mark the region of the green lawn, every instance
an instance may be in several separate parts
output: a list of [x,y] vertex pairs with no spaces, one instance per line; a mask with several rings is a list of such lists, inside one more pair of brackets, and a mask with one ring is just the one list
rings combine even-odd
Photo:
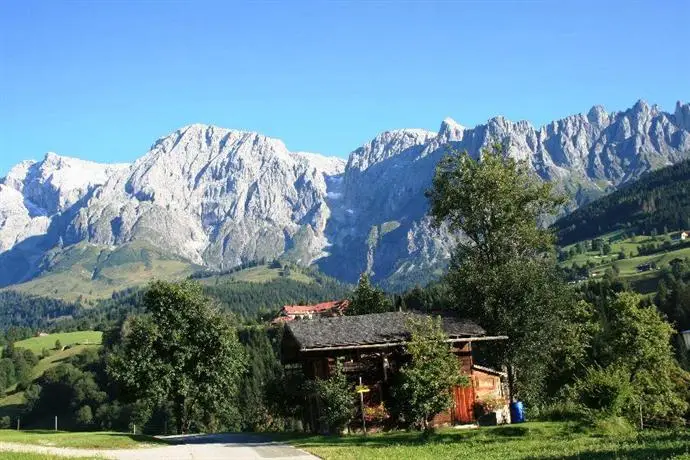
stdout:
[[62,347],[78,344],[82,345],[87,344],[100,344],[102,340],[102,332],[98,331],[77,331],[79,332],[58,333],[40,337],[34,337],[16,342],[14,347],[21,348],[25,348],[29,349],[38,355],[44,348],[49,350],[53,349],[57,340],[60,340]]
[[90,457],[74,457],[58,456],[43,454],[32,453],[14,452],[6,452],[0,451],[0,460],[78,460],[102,460],[97,457],[88,458]]
[[594,459],[598,460],[618,458],[644,459],[653,458],[669,458],[690,460],[690,430],[676,431],[650,431],[614,436],[602,436],[585,431],[578,424],[561,422],[532,422],[519,425],[484,428],[473,430],[442,429],[425,440],[424,435],[414,432],[399,432],[361,436],[330,437],[318,436],[289,438],[277,437],[327,460],[362,459],[427,459],[431,460],[450,459],[534,459]]
[[153,437],[141,435],[133,435],[124,433],[106,432],[57,432],[46,430],[17,431],[13,430],[0,430],[0,442],[6,442],[58,447],[93,449],[120,449],[148,447],[158,444],[168,444],[167,442]]

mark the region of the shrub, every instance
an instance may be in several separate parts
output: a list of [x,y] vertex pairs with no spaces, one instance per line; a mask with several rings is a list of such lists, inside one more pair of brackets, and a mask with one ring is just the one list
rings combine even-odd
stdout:
[[8,416],[2,416],[4,417],[0,417],[0,429],[6,429],[10,428],[11,422],[10,417]]
[[378,406],[369,406],[365,407],[364,412],[364,417],[367,422],[372,423],[381,423],[387,420],[390,416],[382,401]]
[[412,337],[406,348],[412,359],[402,367],[392,389],[394,408],[397,416],[403,423],[425,430],[430,429],[430,423],[436,415],[451,407],[453,400],[451,389],[455,386],[467,386],[471,383],[467,375],[462,374],[459,362],[445,341],[447,337],[441,326],[440,318],[428,318],[417,321],[413,320],[409,322]]
[[590,413],[594,415],[615,416],[620,416],[623,410],[632,397],[632,386],[627,375],[622,369],[612,368],[605,369],[599,368],[589,368],[584,378],[576,381],[575,388],[578,402]]
[[574,401],[570,400],[565,400],[543,406],[539,408],[529,407],[527,417],[529,419],[537,419],[541,421],[577,421],[582,419],[583,415],[583,407]]
[[594,421],[593,426],[591,430],[592,434],[600,436],[628,436],[635,432],[635,429],[626,418],[618,416],[612,416],[600,418]]
[[342,363],[337,362],[334,374],[327,379],[318,379],[308,384],[316,394],[320,401],[321,413],[319,419],[320,423],[332,434],[341,434],[354,417],[356,404],[351,386],[348,382],[342,368]]
[[86,405],[77,410],[75,421],[78,425],[85,428],[89,426],[93,423],[93,413],[91,407]]

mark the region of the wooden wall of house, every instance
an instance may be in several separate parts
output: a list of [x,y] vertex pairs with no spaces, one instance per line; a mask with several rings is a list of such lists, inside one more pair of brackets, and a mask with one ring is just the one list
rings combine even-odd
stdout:
[[494,398],[507,397],[504,393],[501,378],[500,376],[475,369],[472,373],[473,387],[475,388],[476,398],[480,400]]

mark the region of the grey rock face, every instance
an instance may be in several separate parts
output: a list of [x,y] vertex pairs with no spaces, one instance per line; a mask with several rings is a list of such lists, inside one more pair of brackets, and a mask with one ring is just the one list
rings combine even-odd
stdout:
[[281,141],[257,134],[193,124],[157,141],[146,155],[134,163],[126,173],[114,176],[100,188],[71,221],[67,229],[67,243],[87,240],[97,244],[116,245],[135,240],[143,240],[197,263],[216,268],[229,268],[249,260],[272,259],[286,252],[301,229],[308,230],[310,236],[305,243],[304,259],[297,261],[307,265],[319,256],[326,243],[323,231],[330,214],[325,202],[327,192],[326,179],[342,173],[346,162],[310,154],[289,152]]
[[362,271],[369,271],[380,281],[388,280],[392,288],[428,280],[447,261],[455,241],[444,228],[435,229],[426,215],[429,206],[423,193],[429,188],[437,162],[448,149],[465,150],[477,158],[482,149],[501,142],[508,155],[526,161],[539,176],[572,195],[575,207],[647,171],[682,160],[690,155],[690,105],[678,104],[672,115],[640,101],[627,111],[608,113],[598,105],[585,114],[571,116],[537,128],[524,121],[512,122],[500,116],[474,128],[466,128],[447,118],[436,133],[414,129],[385,132],[351,153],[347,161],[314,154],[289,152],[282,142],[259,134],[191,124],[155,142],[148,153],[131,165],[100,165],[50,154],[41,162],[23,162],[0,181],[0,256],[18,260],[17,248],[30,246],[34,258],[24,264],[29,268],[45,249],[85,241],[99,245],[115,246],[134,241],[146,241],[169,253],[210,268],[227,269],[246,261],[284,257],[305,265],[317,263],[325,272],[353,282]]
[[[690,105],[679,103],[673,115],[640,101],[627,111],[608,113],[600,106],[595,106],[585,115],[574,115],[537,128],[524,121],[512,122],[502,117],[496,117],[472,129],[466,128],[449,119],[444,120],[437,135],[405,135],[406,143],[397,141],[394,155],[389,148],[379,146],[382,139],[394,144],[401,136],[400,132],[386,133],[351,154],[344,176],[339,205],[332,204],[333,214],[327,228],[327,236],[334,244],[331,257],[319,261],[324,270],[353,282],[359,271],[370,270],[377,279],[390,281],[392,287],[428,281],[428,275],[447,262],[454,241],[444,229],[433,229],[426,215],[429,206],[423,194],[430,186],[436,165],[443,154],[449,150],[466,151],[476,158],[484,148],[501,143],[509,156],[526,161],[541,178],[555,182],[558,187],[573,197],[572,207],[580,205],[607,192],[647,171],[690,157]],[[397,228],[382,237],[379,229],[388,222],[397,222]]]
[[54,217],[66,211],[76,204],[92,190],[105,182],[110,177],[119,171],[125,170],[129,165],[106,165],[59,156],[49,151],[41,162],[25,161],[12,168],[6,177],[0,179],[0,253],[12,248],[16,244],[29,238],[46,233]]

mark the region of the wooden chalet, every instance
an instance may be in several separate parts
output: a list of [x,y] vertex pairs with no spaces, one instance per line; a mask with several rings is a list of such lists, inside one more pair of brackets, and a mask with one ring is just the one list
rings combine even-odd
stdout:
[[[387,408],[390,392],[391,378],[409,358],[405,351],[405,345],[411,336],[408,330],[409,320],[425,315],[420,313],[400,312],[385,313],[353,316],[342,316],[290,322],[286,324],[282,342],[282,359],[287,371],[304,373],[307,379],[328,378],[334,370],[337,359],[343,359],[345,373],[353,383],[359,383],[359,378],[371,390],[365,394],[365,406],[376,407],[382,402]],[[473,360],[472,347],[475,342],[503,340],[508,337],[488,337],[484,329],[471,321],[450,317],[442,317],[442,326],[448,337],[447,341],[461,362],[462,373],[471,376],[471,386],[453,388],[454,404],[448,411],[435,417],[434,425],[475,423],[475,403],[484,400],[503,400],[507,403],[506,376],[501,372],[476,365]],[[322,431],[318,424],[318,401],[312,398],[306,422],[314,432]]]

